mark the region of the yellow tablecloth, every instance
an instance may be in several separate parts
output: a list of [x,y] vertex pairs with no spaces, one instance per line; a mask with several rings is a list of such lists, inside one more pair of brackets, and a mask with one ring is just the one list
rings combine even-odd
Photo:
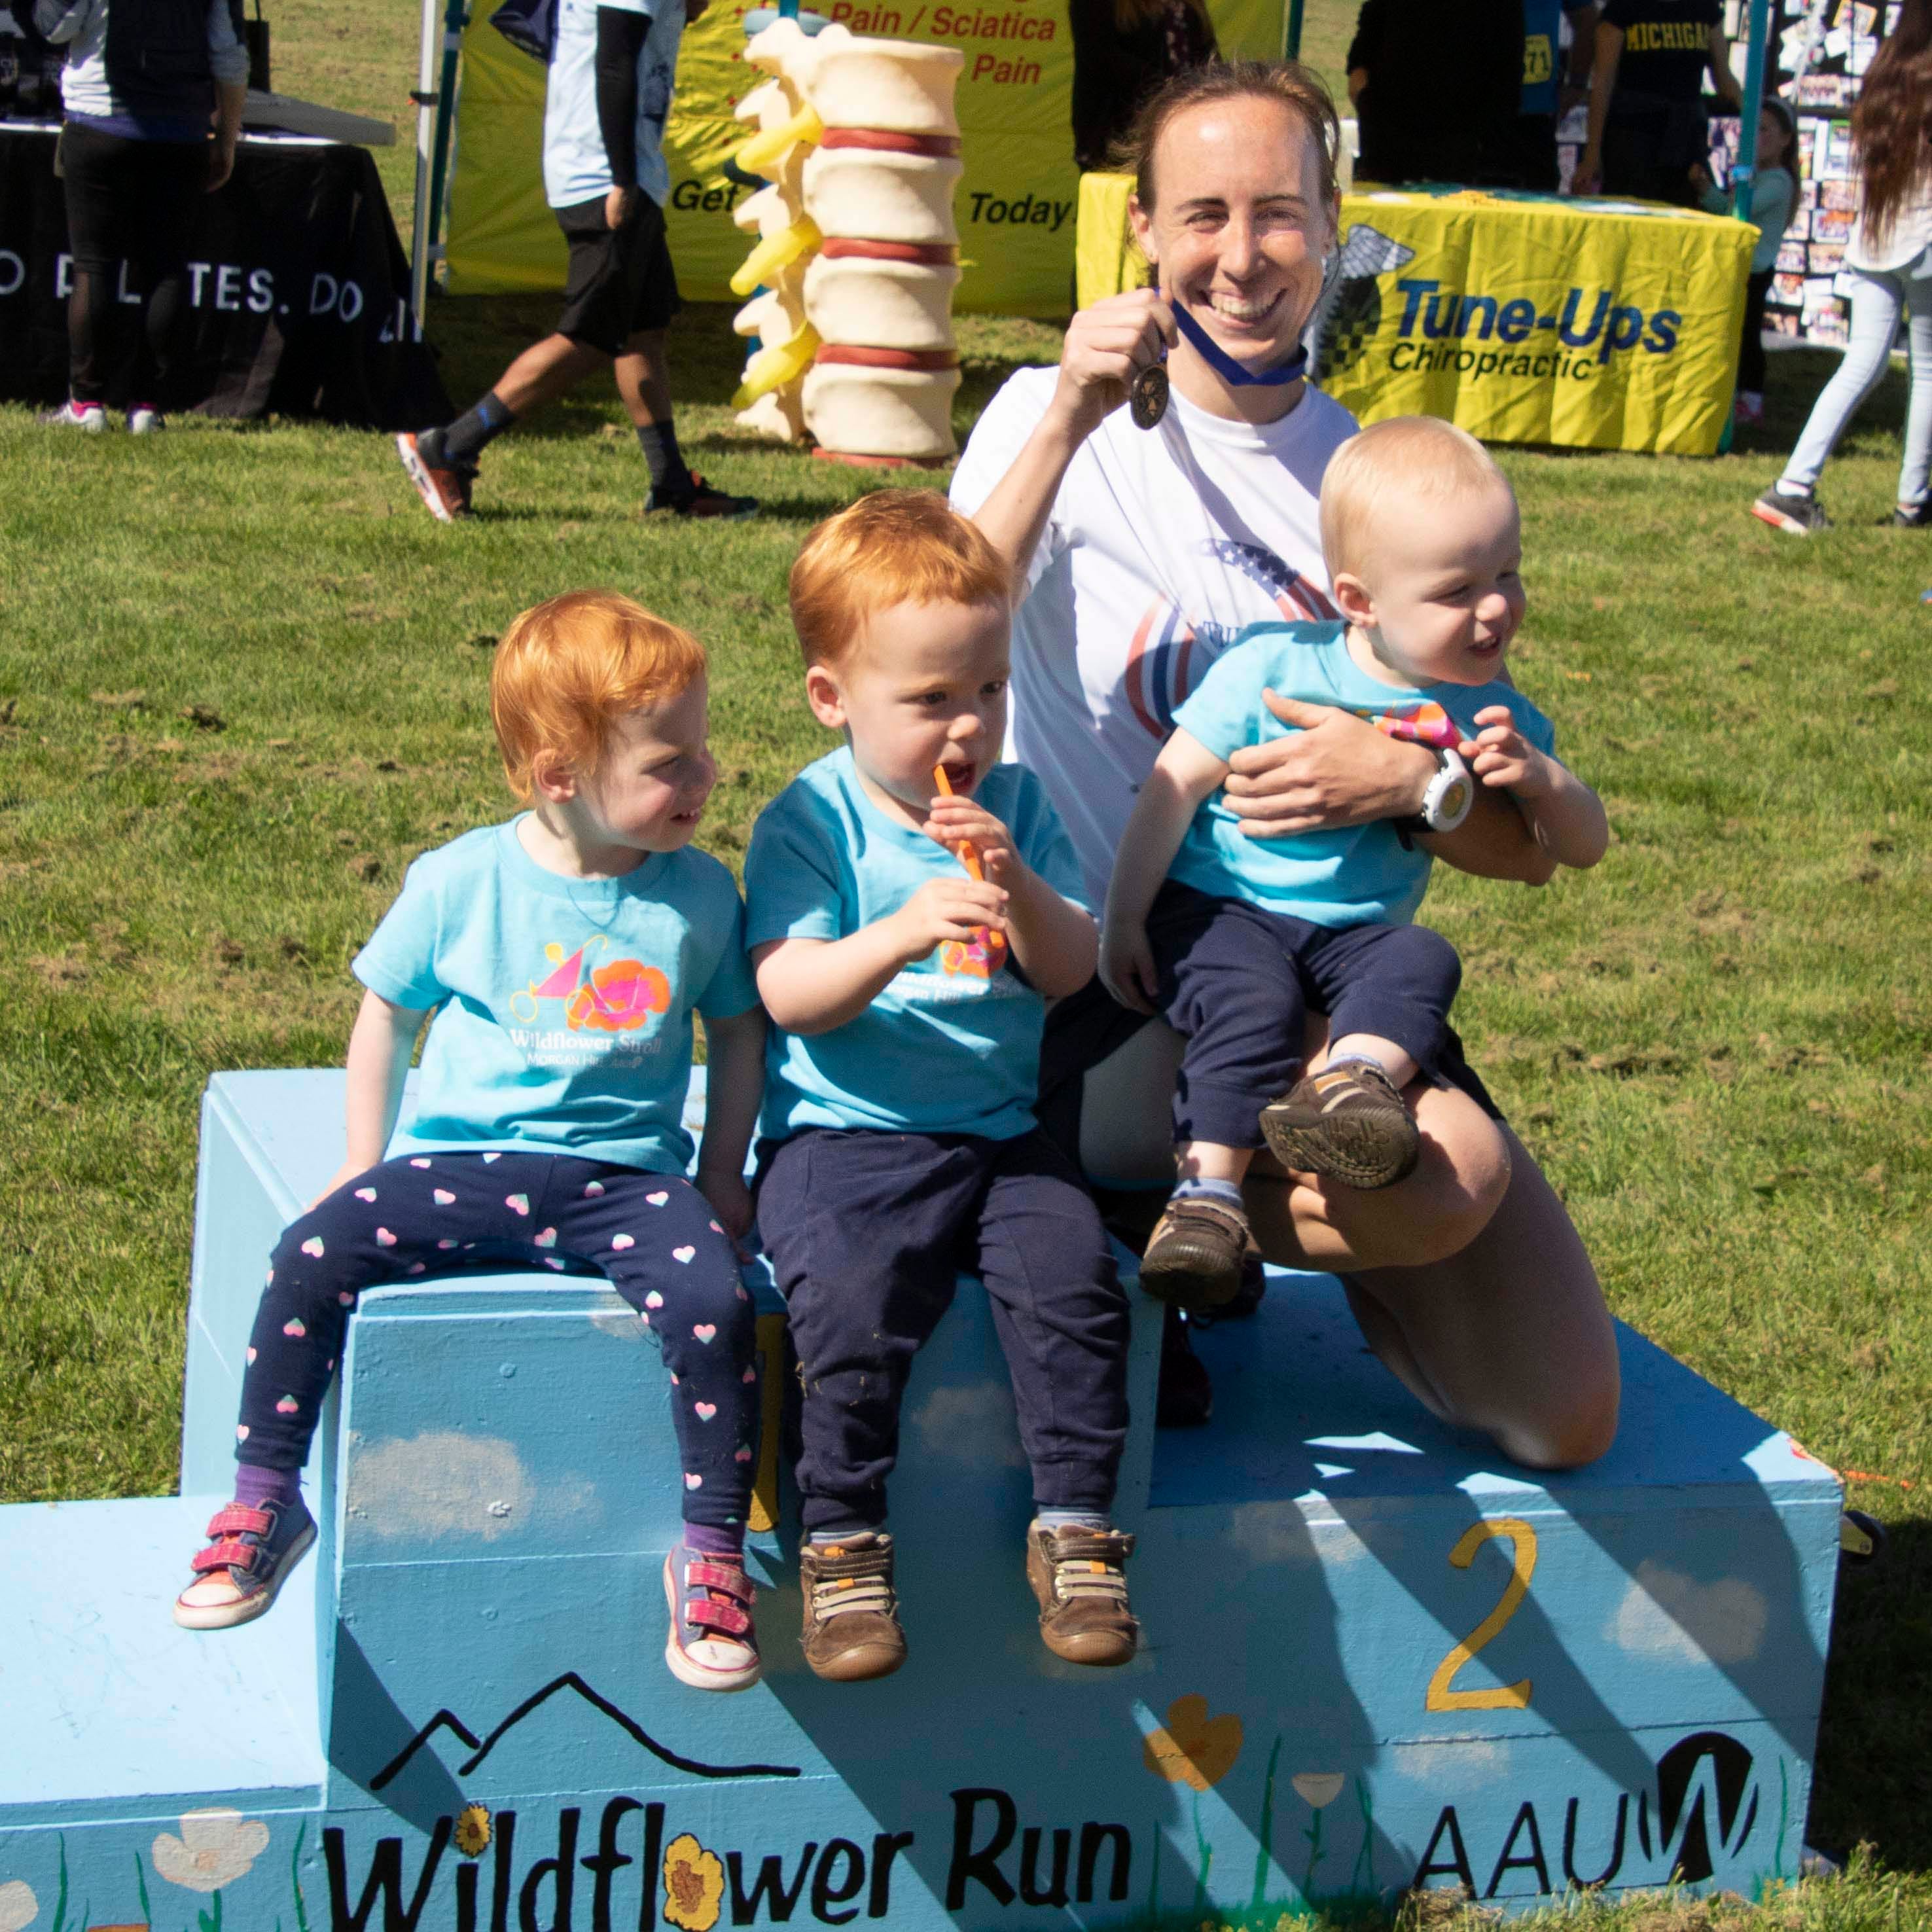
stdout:
[[[1314,327],[1315,380],[1364,422],[1418,412],[1449,419],[1484,440],[1688,454],[1714,454],[1729,416],[1754,228],[1737,220],[1654,204],[1456,190],[1364,188],[1342,197],[1341,270]],[[1082,305],[1140,283],[1146,272],[1126,221],[1130,177],[1090,173],[1082,178],[1077,244],[1077,297]]]

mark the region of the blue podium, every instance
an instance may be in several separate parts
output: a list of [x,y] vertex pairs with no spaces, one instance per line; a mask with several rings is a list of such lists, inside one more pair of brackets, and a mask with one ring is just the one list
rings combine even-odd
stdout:
[[778,1451],[784,1311],[766,1280],[757,1281],[769,1402],[752,1549],[766,1678],[734,1697],[688,1690],[665,1671],[661,1563],[680,1518],[663,1368],[640,1323],[596,1277],[476,1271],[366,1294],[308,1480],[323,1538],[268,1618],[220,1636],[178,1632],[167,1613],[205,1520],[227,1496],[239,1362],[270,1244],[340,1157],[339,1073],[220,1075],[205,1101],[180,1498],[0,1509],[0,1932],[624,1932],[778,1924],[974,1928],[1274,1926],[1306,1904],[1452,1885],[1514,1910],[1586,1886],[1715,1885],[1749,1893],[1798,1869],[1834,1582],[1840,1490],[1829,1469],[1636,1334],[1622,1331],[1626,1405],[1618,1446],[1588,1471],[1535,1478],[1426,1417],[1367,1352],[1331,1277],[1276,1274],[1258,1316],[1204,1336],[1218,1400],[1209,1428],[1155,1435],[1158,1309],[1139,1303],[1120,1520],[1140,1540],[1130,1574],[1147,1646],[1125,1670],[1081,1670],[1043,1650],[1022,1568],[1029,1490],[984,1294],[970,1282],[914,1372],[893,1497],[909,1664],[880,1684],[820,1684],[800,1655],[794,1514]]

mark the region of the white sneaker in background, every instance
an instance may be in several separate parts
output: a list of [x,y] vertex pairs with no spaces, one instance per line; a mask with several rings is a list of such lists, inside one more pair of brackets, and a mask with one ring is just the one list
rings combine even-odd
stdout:
[[105,410],[98,403],[79,403],[70,399],[56,410],[44,412],[39,419],[45,425],[79,430],[88,434],[103,434],[107,427]]
[[137,436],[155,434],[166,428],[165,418],[158,409],[151,404],[137,404],[130,406],[127,412],[126,423],[129,433]]

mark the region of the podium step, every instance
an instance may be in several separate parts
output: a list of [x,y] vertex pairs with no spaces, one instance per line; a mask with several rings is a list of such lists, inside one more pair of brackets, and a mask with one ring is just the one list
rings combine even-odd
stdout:
[[[622,1301],[594,1279],[495,1271],[369,1292],[307,1486],[323,1536],[272,1615],[242,1631],[196,1638],[172,1630],[166,1608],[230,1463],[236,1361],[269,1242],[339,1160],[339,1075],[220,1076],[206,1106],[184,1461],[199,1493],[187,1499],[0,1510],[0,1924],[8,1932],[222,1922],[236,1932],[582,1932],[865,1922],[914,1928],[1274,1926],[1285,1911],[1449,1885],[1514,1911],[1582,1886],[1757,1888],[1798,1868],[1836,1568],[1839,1485],[1790,1439],[1626,1329],[1622,1435],[1592,1469],[1542,1478],[1427,1417],[1368,1352],[1332,1277],[1274,1274],[1259,1312],[1202,1337],[1217,1395],[1210,1426],[1156,1436],[1151,1425],[1160,1311],[1136,1298],[1131,1436],[1118,1516],[1139,1540],[1129,1574],[1146,1645],[1125,1669],[1084,1671],[1045,1652],[1021,1568],[1029,1487],[985,1294],[969,1281],[914,1370],[892,1494],[908,1664],[877,1684],[821,1684],[799,1652],[795,1515],[773,1442],[760,1478],[766,1517],[751,1542],[766,1678],[728,1698],[687,1689],[664,1670],[662,1557],[678,1521],[660,1364]],[[767,1389],[782,1389],[782,1314],[760,1285]],[[40,1602],[57,1525],[63,1604]]]
[[317,1564],[306,1560],[285,1585],[273,1618],[227,1634],[218,1644],[175,1628],[168,1611],[209,1518],[229,1498],[218,1496],[0,1508],[0,1703],[7,1742],[0,1751],[0,1832],[74,1820],[81,1798],[86,1819],[166,1817],[215,1802],[272,1810],[319,1803],[325,1769],[319,1738],[314,1633]]

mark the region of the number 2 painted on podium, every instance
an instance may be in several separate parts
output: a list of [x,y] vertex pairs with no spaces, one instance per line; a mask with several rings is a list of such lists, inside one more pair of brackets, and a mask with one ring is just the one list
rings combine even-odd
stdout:
[[1535,1567],[1538,1549],[1537,1534],[1532,1526],[1521,1519],[1500,1518],[1472,1524],[1450,1553],[1449,1562],[1458,1569],[1468,1569],[1481,1544],[1493,1538],[1508,1540],[1511,1547],[1513,1574],[1498,1604],[1475,1629],[1442,1658],[1430,1680],[1425,1696],[1425,1708],[1431,1712],[1527,1708],[1531,1700],[1532,1683],[1528,1677],[1510,1684],[1480,1690],[1456,1690],[1450,1687],[1456,1674],[1503,1630],[1524,1600]]

